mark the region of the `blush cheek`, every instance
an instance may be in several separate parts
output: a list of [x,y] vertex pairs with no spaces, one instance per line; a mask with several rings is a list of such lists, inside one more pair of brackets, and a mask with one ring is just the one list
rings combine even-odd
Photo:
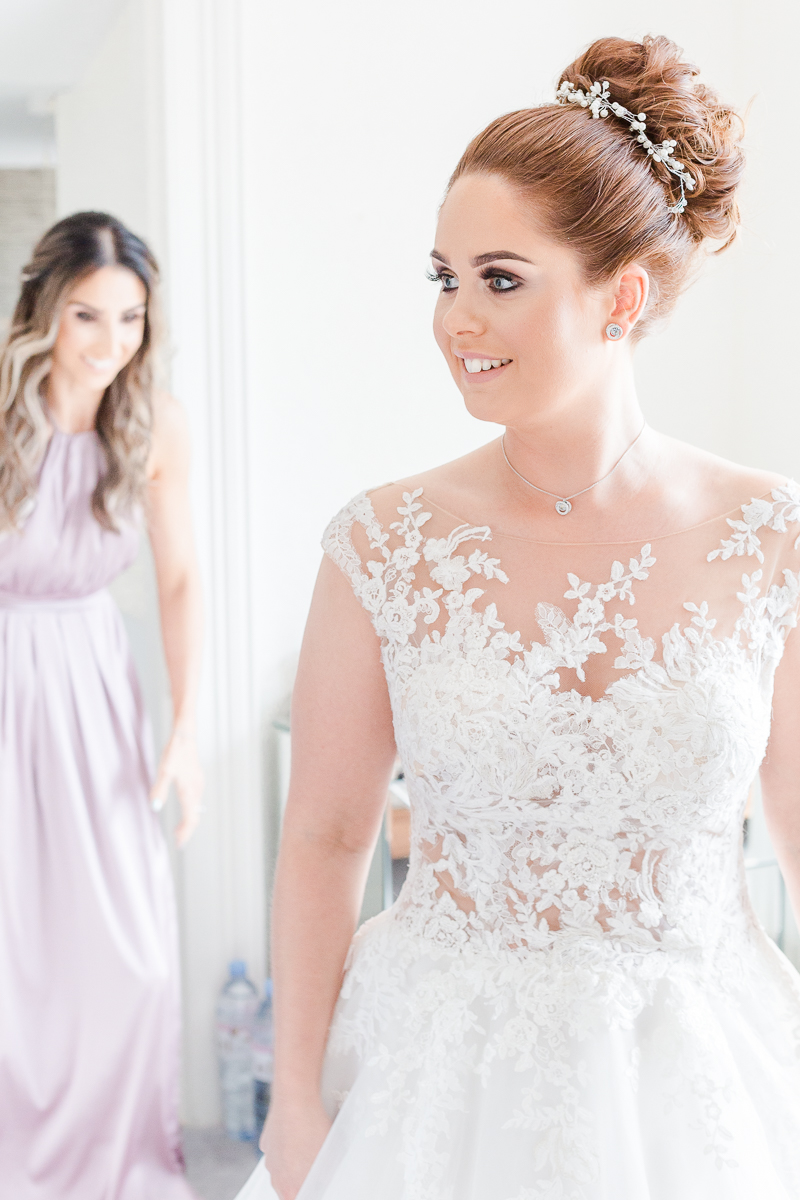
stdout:
[[118,370],[122,370],[133,358],[139,348],[140,342],[138,342],[124,351]]
[[80,356],[87,339],[80,336],[82,330],[76,329],[71,324],[60,330],[55,344],[53,348],[53,359],[62,366],[74,368],[79,364]]

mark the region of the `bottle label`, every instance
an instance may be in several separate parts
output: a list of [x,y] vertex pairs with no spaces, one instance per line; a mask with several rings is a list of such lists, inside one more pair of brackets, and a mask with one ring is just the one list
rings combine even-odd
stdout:
[[224,1057],[231,1055],[238,1056],[250,1053],[250,1031],[246,1028],[218,1024],[216,1031],[218,1052]]

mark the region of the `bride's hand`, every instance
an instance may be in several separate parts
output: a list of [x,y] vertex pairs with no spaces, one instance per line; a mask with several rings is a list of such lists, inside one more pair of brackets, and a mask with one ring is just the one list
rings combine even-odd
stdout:
[[271,1183],[280,1200],[294,1200],[323,1144],[332,1124],[321,1103],[317,1101],[308,1105],[271,1103],[268,1117],[260,1140],[260,1146],[265,1156],[265,1164],[270,1173]]
[[193,734],[179,728],[174,730],[161,758],[157,778],[150,795],[151,805],[154,811],[159,811],[166,801],[170,784],[174,783],[181,809],[181,819],[175,831],[177,846],[183,847],[197,825],[201,811],[200,801],[203,789],[203,781],[196,741]]

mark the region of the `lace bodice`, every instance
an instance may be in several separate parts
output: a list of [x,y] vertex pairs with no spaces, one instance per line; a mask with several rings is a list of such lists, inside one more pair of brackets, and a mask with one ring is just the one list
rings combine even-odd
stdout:
[[800,590],[800,490],[791,483],[745,505],[741,510],[644,545],[564,545],[493,535],[491,529],[462,522],[416,492],[393,485],[356,498],[330,524],[323,547],[347,576],[378,633],[412,810],[412,859],[395,915],[415,933],[444,949],[526,953],[574,936],[613,940],[628,946],[692,951],[715,945],[740,905],[741,820],[746,798],[768,739],[773,676],[788,630],[795,624]]
[[[642,545],[549,544],[503,534],[445,512],[430,494],[391,485],[357,497],[328,527],[324,549],[345,573],[378,634],[412,811],[412,862],[396,905],[361,926],[352,942],[327,1044],[320,1093],[334,1124],[301,1189],[302,1200],[345,1196],[352,1200],[627,1200],[792,1198],[800,1195],[800,1022],[800,980],[748,910],[743,874],[741,822],[747,794],[768,742],[776,667],[800,600],[800,489],[789,483],[731,513]],[[256,1185],[241,1197],[275,1200],[273,1189]]]

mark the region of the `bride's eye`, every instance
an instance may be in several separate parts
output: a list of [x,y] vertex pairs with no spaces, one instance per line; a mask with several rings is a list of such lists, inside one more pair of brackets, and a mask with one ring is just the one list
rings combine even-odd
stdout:
[[437,271],[427,271],[427,277],[430,281],[440,283],[442,291],[452,291],[457,290],[458,284],[457,278],[453,275],[445,271],[437,270]]
[[490,290],[497,292],[507,292],[518,289],[519,283],[514,277],[507,274],[496,271],[488,271],[482,274],[482,277],[488,281]]

